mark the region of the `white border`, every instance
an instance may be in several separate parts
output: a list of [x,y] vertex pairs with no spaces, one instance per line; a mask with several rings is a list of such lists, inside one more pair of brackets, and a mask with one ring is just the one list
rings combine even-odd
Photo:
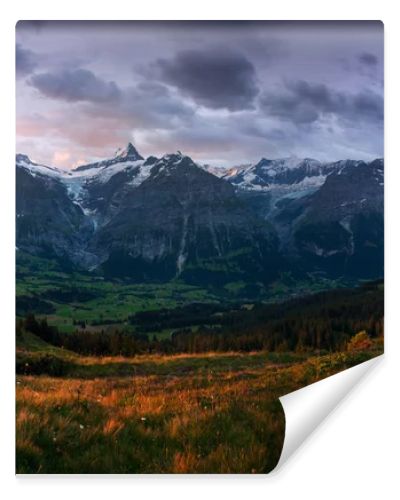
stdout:
[[[316,499],[361,498],[399,498],[398,464],[399,460],[399,410],[398,397],[400,342],[399,322],[396,315],[400,280],[398,263],[400,258],[398,222],[400,181],[399,140],[399,95],[400,89],[398,55],[400,40],[399,18],[395,2],[373,0],[323,2],[314,0],[267,2],[248,0],[237,5],[230,1],[203,0],[199,2],[177,1],[126,2],[115,0],[104,5],[92,1],[17,0],[3,3],[0,19],[1,57],[1,168],[0,223],[2,237],[1,246],[1,291],[2,295],[1,362],[0,458],[1,490],[3,498],[46,499],[70,500],[71,496],[101,499],[125,495],[147,498],[157,497],[163,500],[182,498],[198,499],[223,497],[233,499],[269,496],[275,499],[298,498]],[[20,19],[379,19],[385,23],[386,63],[385,77],[386,171],[386,353],[384,360],[373,373],[316,432],[280,473],[269,476],[159,476],[81,477],[77,478],[53,477],[48,479],[39,477],[16,479],[14,475],[14,387],[13,382],[14,362],[14,268],[14,166],[15,117],[14,74],[15,22]]]

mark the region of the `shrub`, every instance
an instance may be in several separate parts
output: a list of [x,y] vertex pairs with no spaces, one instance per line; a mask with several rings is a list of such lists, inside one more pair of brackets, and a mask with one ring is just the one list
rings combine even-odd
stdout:
[[359,332],[351,338],[347,344],[347,349],[348,351],[361,350],[367,350],[371,348],[372,344],[372,342],[370,338],[365,330]]

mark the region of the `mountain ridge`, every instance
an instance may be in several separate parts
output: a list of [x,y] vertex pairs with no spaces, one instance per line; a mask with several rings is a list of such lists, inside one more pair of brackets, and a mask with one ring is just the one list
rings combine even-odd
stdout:
[[[254,165],[245,165],[223,175],[216,175],[208,166],[200,165],[179,151],[158,158],[154,156],[144,159],[130,142],[124,151],[118,150],[114,157],[78,167],[69,171],[38,164],[21,154],[16,155],[17,179],[17,247],[33,253],[54,255],[84,269],[139,280],[168,280],[178,277],[191,281],[207,281],[222,284],[228,280],[254,280],[258,277],[265,281],[293,266],[287,262],[307,263],[307,269],[332,273],[338,260],[338,272],[348,273],[345,262],[358,260],[354,255],[361,249],[360,258],[372,262],[375,255],[379,263],[374,269],[378,274],[383,265],[381,256],[383,245],[383,158],[368,162],[353,160],[325,163],[309,158],[301,159],[293,157],[271,160],[263,158]],[[27,192],[35,202],[37,207],[29,207]],[[319,233],[328,235],[322,242]],[[369,220],[371,232],[363,217]],[[380,240],[371,244],[371,237]],[[375,245],[378,251],[369,251]]]

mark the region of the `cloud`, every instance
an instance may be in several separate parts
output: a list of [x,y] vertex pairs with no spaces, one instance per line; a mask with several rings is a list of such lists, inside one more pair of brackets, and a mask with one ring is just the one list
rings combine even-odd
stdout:
[[16,43],[16,73],[17,77],[25,76],[33,72],[37,65],[36,57],[34,52],[28,49],[23,48],[20,44]]
[[194,112],[193,107],[188,105],[181,96],[174,95],[168,87],[158,82],[151,81],[141,82],[134,86],[121,87],[112,81],[106,81],[87,69],[74,69],[34,75],[29,79],[29,84],[35,88],[46,97],[68,103],[77,103],[76,111],[84,114],[88,117],[113,118],[119,118],[131,126],[154,127],[162,128],[172,126],[176,120],[190,118]]
[[252,63],[242,54],[220,49],[200,50],[193,49],[178,52],[173,59],[159,59],[155,65],[156,72],[163,81],[181,90],[185,95],[189,96],[201,105],[214,109],[226,108],[231,111],[235,111],[253,108],[254,99],[259,92],[256,81],[256,72]]
[[329,160],[347,157],[364,158],[382,155],[383,81],[383,28],[370,26],[361,31],[352,24],[300,23],[233,23],[227,26],[213,23],[149,23],[83,24],[50,22],[33,28],[21,26],[17,29],[20,74],[27,76],[18,80],[17,93],[18,144],[21,152],[31,153],[37,161],[53,162],[54,152],[71,154],[70,158],[58,155],[56,160],[68,165],[109,156],[120,146],[132,139],[142,155],[161,154],[179,149],[201,161],[235,164],[258,160],[263,156],[274,158],[293,154]]
[[99,103],[89,103],[81,108],[81,112],[88,118],[96,119],[101,118],[114,120],[118,120],[131,128],[144,128],[167,129],[179,126],[191,119],[195,112],[192,106],[188,105],[181,97],[173,94],[167,87],[157,83],[144,83],[142,82],[137,85],[119,89],[119,98],[115,102]]
[[291,82],[286,82],[284,90],[277,93],[264,93],[260,100],[261,107],[268,115],[287,120],[299,125],[313,123],[327,116],[333,116],[349,122],[368,121],[379,123],[383,122],[383,97],[372,91],[364,91],[354,94],[334,90],[323,84],[314,84],[301,80]]
[[51,98],[72,102],[86,101],[89,102],[109,102],[118,100],[120,96],[120,91],[115,82],[108,82],[99,78],[90,71],[86,69],[75,69],[73,70],[65,70],[54,73],[43,73],[34,75],[30,78],[29,83],[44,95]]
[[354,111],[354,117],[357,117],[367,119],[372,121],[381,122],[383,121],[383,97],[371,91],[366,91],[358,94],[354,96],[351,100],[351,106],[348,113],[349,119]]
[[[46,112],[35,112],[31,110],[29,114],[19,115],[17,122],[17,132],[25,145],[27,140],[31,146],[33,140],[54,144],[56,151],[71,151],[70,158],[58,156],[43,151],[40,155],[47,161],[64,166],[75,164],[83,158],[90,160],[108,156],[118,147],[132,139],[132,134],[153,130],[155,136],[164,131],[177,127],[188,127],[194,114],[194,107],[186,103],[184,99],[159,82],[142,81],[135,85],[122,87],[101,78],[90,71],[80,70],[56,71],[32,76],[29,80],[30,85],[37,89],[41,95],[55,101],[55,105],[51,105]],[[46,109],[41,103],[41,108]]]
[[358,60],[364,65],[371,67],[373,67],[377,66],[378,62],[378,59],[374,54],[366,52],[364,53],[363,53],[358,56]]

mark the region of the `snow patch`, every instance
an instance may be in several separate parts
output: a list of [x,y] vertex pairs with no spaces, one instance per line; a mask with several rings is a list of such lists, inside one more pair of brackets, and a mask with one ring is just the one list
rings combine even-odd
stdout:
[[55,167],[51,167],[39,164],[33,162],[25,155],[17,155],[16,160],[16,164],[17,166],[26,170],[34,177],[37,175],[52,177],[58,179],[64,176],[67,172],[62,170]]
[[138,171],[131,181],[130,180],[129,185],[136,186],[134,187],[138,186],[144,182],[151,174],[151,172],[154,166],[154,164],[150,165],[143,165],[144,162],[141,162],[141,164],[136,166],[138,167]]

